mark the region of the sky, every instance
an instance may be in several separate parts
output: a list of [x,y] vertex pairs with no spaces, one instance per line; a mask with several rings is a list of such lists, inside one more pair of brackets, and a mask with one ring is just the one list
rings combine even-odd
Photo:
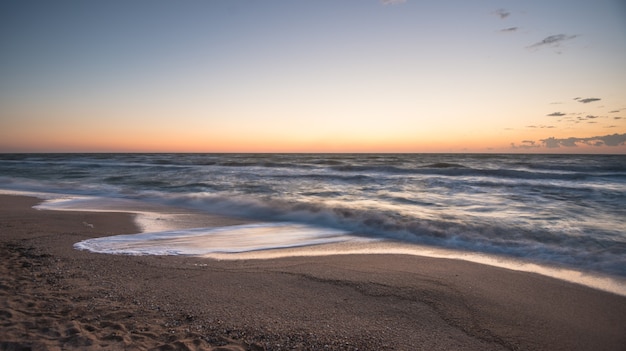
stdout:
[[459,152],[626,153],[626,1],[620,0],[471,0],[303,0],[67,1],[8,0],[0,2],[0,152]]

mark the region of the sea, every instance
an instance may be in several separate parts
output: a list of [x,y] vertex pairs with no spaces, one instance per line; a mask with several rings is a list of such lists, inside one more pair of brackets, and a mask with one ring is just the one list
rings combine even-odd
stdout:
[[[135,213],[141,233],[92,239],[75,244],[77,249],[114,254],[155,255],[212,255],[221,259],[268,256],[346,253],[395,253],[455,258],[541,273],[571,280],[571,276],[611,280],[622,294],[626,292],[626,155],[474,154],[159,154],[100,153],[96,154],[0,154],[0,187],[2,193],[35,195],[45,199],[41,209],[119,211]],[[216,225],[214,221],[202,221],[203,215],[236,218],[241,222]]]

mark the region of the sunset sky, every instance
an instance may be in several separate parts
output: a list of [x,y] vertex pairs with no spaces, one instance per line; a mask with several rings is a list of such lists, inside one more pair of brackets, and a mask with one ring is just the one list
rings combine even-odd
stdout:
[[210,1],[19,1],[0,1],[0,152],[527,152],[626,153],[626,2],[622,0],[486,1],[407,0],[403,1],[356,0]]

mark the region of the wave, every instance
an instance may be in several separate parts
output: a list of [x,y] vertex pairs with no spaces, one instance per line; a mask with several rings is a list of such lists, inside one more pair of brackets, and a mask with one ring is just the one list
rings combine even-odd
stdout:
[[457,218],[439,219],[417,218],[399,214],[395,211],[337,206],[330,206],[322,202],[297,203],[273,199],[223,197],[211,195],[175,197],[168,201],[172,205],[191,207],[223,215],[244,217],[264,221],[300,223],[346,231],[363,237],[391,240],[493,254],[502,254],[510,256],[560,264],[567,266],[578,267],[626,276],[626,241],[615,233],[597,233],[595,237],[580,235],[576,231],[568,235],[560,231],[556,232],[543,228],[537,228],[521,224],[512,227],[510,223],[500,224],[496,221],[490,221],[478,218],[461,219]]
[[[311,201],[297,202],[268,197],[228,196],[205,193],[170,194],[146,192],[139,199],[147,202],[210,213],[256,220],[276,226],[286,223],[312,228],[322,228],[326,231],[368,239],[387,240],[489,254],[503,255],[547,264],[606,273],[626,277],[626,238],[619,232],[594,230],[594,236],[584,235],[582,229],[570,230],[529,225],[527,220],[532,221],[536,219],[519,218],[512,222],[485,219],[481,217],[464,217],[444,216],[440,218],[430,216],[420,218],[384,208],[350,207],[345,205]],[[289,241],[275,231],[272,237],[279,241],[272,244],[264,244],[263,249],[281,247]],[[560,221],[559,217],[546,217],[540,221]],[[81,202],[73,200],[69,206],[83,206]],[[260,246],[251,245],[245,250],[258,250]],[[302,245],[314,245],[314,242],[304,240]],[[426,203],[423,208],[434,206]],[[190,233],[178,233],[184,237]],[[207,230],[198,229],[199,233]],[[88,201],[93,205],[93,200]]]
[[[458,177],[486,177],[497,178],[520,179],[572,180],[584,180],[599,175],[592,173],[569,173],[547,172],[534,172],[529,170],[507,169],[488,169],[474,168],[457,164],[438,163],[419,167],[419,168],[412,167],[382,166],[360,165],[347,165],[330,167],[335,171],[345,173],[385,174],[394,175],[422,175],[435,176]],[[624,174],[602,174],[602,176],[613,177],[626,177]]]
[[493,177],[519,179],[548,179],[581,180],[593,177],[626,177],[626,157],[599,156],[600,160],[594,158],[579,156],[575,161],[565,160],[561,157],[540,157],[520,156],[521,161],[509,156],[490,156],[468,155],[463,156],[427,155],[311,155],[271,154],[254,155],[246,154],[221,155],[215,154],[16,154],[0,155],[0,162],[21,164],[32,163],[33,165],[83,168],[92,170],[103,167],[122,167],[129,170],[135,167],[154,167],[154,171],[190,167],[204,169],[223,168],[254,169],[305,169],[303,170],[343,173],[407,175],[436,175],[454,177]]
[[[278,199],[210,195],[212,194],[176,195],[170,194],[164,199],[161,194],[145,195],[142,200],[182,208],[195,209],[210,213],[239,217],[261,221],[269,228],[292,226],[284,233],[276,231],[269,236],[275,240],[272,244],[250,245],[241,251],[274,248],[295,244],[288,237],[308,231],[308,236],[319,239],[327,233],[340,236],[349,234],[367,239],[382,239],[468,251],[522,258],[540,262],[593,270],[626,277],[626,240],[617,233],[595,231],[595,236],[586,236],[576,231],[567,234],[561,228],[556,232],[546,228],[538,228],[521,223],[514,225],[477,218],[420,218],[403,215],[391,210],[363,208],[332,205],[322,202],[290,202]],[[207,229],[200,229],[175,233],[171,232],[162,235],[186,236],[205,233]],[[51,207],[84,206],[83,202],[72,199],[68,204],[58,203]],[[314,245],[313,241],[300,240],[301,245]],[[90,206],[94,206],[94,199],[88,199]],[[293,226],[301,226],[297,231]],[[212,247],[220,247],[213,242]],[[220,250],[226,252],[223,246]]]
[[257,223],[259,224],[238,225],[214,228],[199,228],[125,235],[119,235],[85,240],[75,244],[74,248],[100,253],[136,255],[206,255],[212,253],[236,253],[283,248],[287,248],[352,241],[359,241],[360,239],[348,235],[343,231],[294,223]]

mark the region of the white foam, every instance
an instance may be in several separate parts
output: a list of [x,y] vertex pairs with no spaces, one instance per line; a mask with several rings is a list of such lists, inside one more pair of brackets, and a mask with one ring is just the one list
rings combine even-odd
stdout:
[[75,248],[101,253],[139,255],[192,255],[197,256],[208,255],[212,253],[235,253],[293,247],[306,246],[349,241],[362,241],[367,239],[350,236],[347,232],[333,229],[293,223],[259,223],[255,224],[238,225],[212,228],[201,228],[111,236],[86,240],[75,244]]

